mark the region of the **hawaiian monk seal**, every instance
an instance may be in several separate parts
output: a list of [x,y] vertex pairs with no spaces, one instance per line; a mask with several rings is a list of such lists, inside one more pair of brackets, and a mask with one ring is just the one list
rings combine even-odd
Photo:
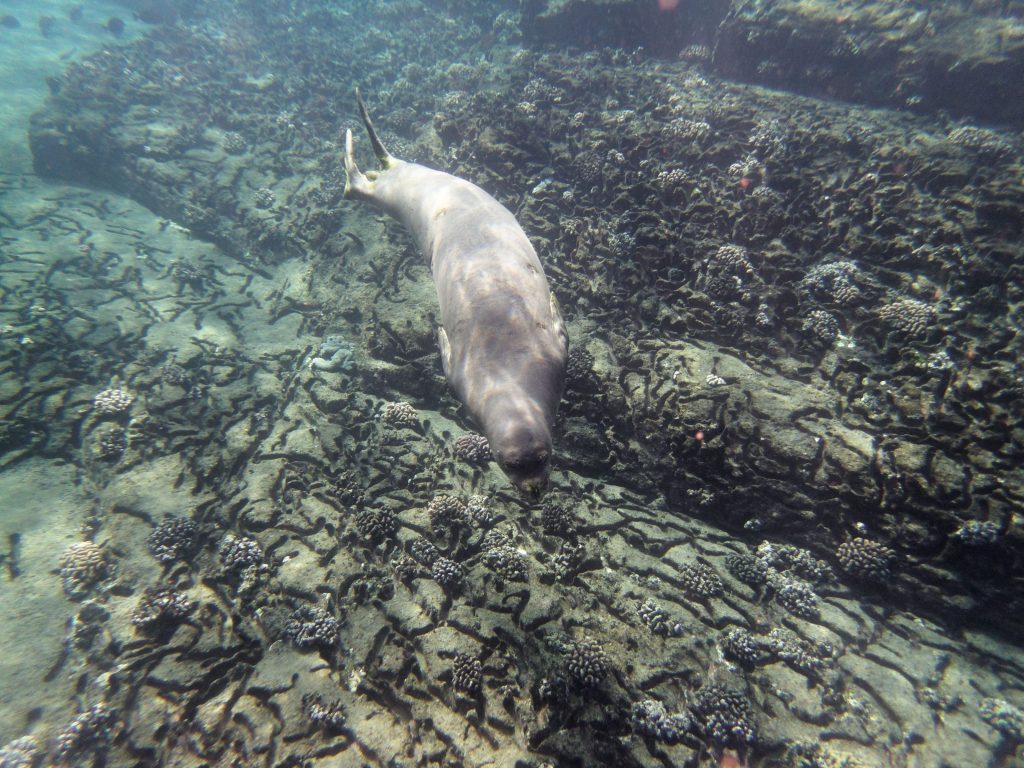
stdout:
[[392,157],[379,140],[357,90],[358,108],[382,171],[363,174],[355,164],[352,130],[346,133],[346,197],[367,199],[403,223],[421,248],[433,276],[440,307],[439,345],[444,372],[454,391],[482,427],[497,462],[518,489],[537,497],[546,486],[552,453],[551,429],[563,390],[568,343],[564,325],[536,252],[512,213],[481,188],[461,178]]

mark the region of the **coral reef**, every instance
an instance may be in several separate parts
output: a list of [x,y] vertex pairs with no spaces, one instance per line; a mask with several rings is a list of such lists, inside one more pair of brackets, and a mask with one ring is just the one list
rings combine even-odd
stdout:
[[885,323],[896,331],[908,337],[914,337],[923,336],[936,321],[937,317],[934,309],[922,302],[914,299],[901,299],[884,305],[878,309],[878,315]]
[[768,565],[760,558],[748,555],[736,554],[730,554],[725,561],[728,569],[739,581],[754,587],[759,587],[767,581]]
[[828,643],[811,641],[800,637],[791,631],[775,627],[768,635],[766,640],[757,642],[795,670],[814,679],[831,663],[835,654],[834,648]]
[[635,733],[669,744],[677,744],[690,727],[690,719],[686,714],[680,713],[669,714],[662,702],[649,699],[645,699],[632,705],[630,716],[631,727]]
[[638,615],[654,634],[670,637],[679,637],[684,633],[685,629],[682,624],[677,621],[672,621],[668,611],[658,606],[653,600],[649,599],[638,605],[637,610]]
[[128,436],[126,431],[122,427],[114,426],[107,429],[101,433],[97,441],[96,450],[98,456],[105,461],[114,462],[118,461],[128,448]]
[[559,579],[571,579],[577,572],[586,557],[586,550],[583,544],[577,541],[566,541],[562,545],[553,560],[552,566],[555,573]]
[[826,562],[816,557],[808,550],[792,545],[764,542],[757,547],[757,557],[765,566],[769,575],[773,570],[792,575],[813,583],[827,583],[833,581],[835,577],[831,566]]
[[463,585],[465,576],[464,570],[460,564],[444,556],[438,556],[431,565],[431,577],[443,588],[448,591],[456,591]]
[[69,545],[62,554],[59,562],[60,574],[65,592],[70,596],[75,597],[84,595],[94,586],[110,574],[110,562],[103,548],[91,541],[84,541]]
[[415,560],[422,565],[427,566],[432,566],[442,554],[433,543],[426,539],[422,538],[418,538],[413,540],[409,546],[410,553]]
[[453,658],[451,674],[453,686],[458,690],[472,695],[479,692],[482,684],[483,676],[482,664],[478,658],[465,654],[458,654]]
[[329,733],[339,732],[344,726],[346,722],[346,713],[340,702],[336,701],[325,703],[321,695],[314,693],[309,693],[304,696],[302,701],[303,707],[310,721],[318,728]]
[[831,313],[821,310],[811,310],[803,321],[801,329],[811,342],[822,347],[830,347],[838,337],[840,329],[837,319]]
[[1015,744],[1024,743],[1024,711],[1002,699],[994,698],[986,698],[979,704],[979,712],[983,720],[999,733],[1004,738]]
[[493,458],[487,438],[479,433],[469,433],[457,437],[454,444],[454,452],[458,458],[470,464],[485,464]]
[[222,540],[219,550],[220,561],[227,570],[233,572],[241,572],[247,569],[262,566],[264,556],[263,551],[256,540],[251,538],[229,534]]
[[398,527],[398,519],[391,509],[384,507],[374,507],[361,509],[355,515],[356,526],[363,538],[373,543],[378,543],[393,536]]
[[756,667],[765,657],[765,650],[762,644],[758,642],[751,633],[740,627],[733,627],[726,634],[722,644],[725,656],[747,667]]
[[113,738],[118,714],[112,709],[103,704],[97,704],[76,717],[56,735],[50,756],[56,765],[85,765],[108,748]]
[[757,731],[750,702],[741,694],[720,684],[706,684],[698,690],[693,708],[695,719],[708,742],[718,748],[745,748],[756,741]]
[[248,146],[243,136],[239,133],[232,131],[226,131],[223,136],[223,144],[225,151],[231,154],[243,154],[247,150]]
[[[355,73],[364,83],[395,83],[381,95],[379,127],[406,142],[412,155],[503,191],[525,191],[517,204],[558,285],[559,300],[587,343],[573,345],[563,429],[573,448],[572,466],[678,502],[702,481],[730,511],[718,516],[709,504],[694,511],[725,525],[780,526],[818,553],[834,552],[842,525],[793,525],[813,505],[837,520],[884,494],[882,529],[901,516],[918,532],[940,519],[950,531],[959,450],[955,436],[974,400],[997,392],[992,411],[980,410],[979,450],[970,461],[987,474],[1000,473],[999,454],[1013,447],[1012,365],[999,359],[1015,293],[1000,264],[1012,264],[1013,218],[1020,196],[1013,172],[1020,145],[1011,132],[932,122],[718,80],[731,47],[742,43],[738,70],[776,86],[818,80],[843,90],[827,73],[837,63],[828,57],[811,72],[769,50],[768,38],[805,23],[805,4],[794,1],[770,19],[748,8],[720,20],[719,47],[706,39],[676,39],[671,62],[612,48],[573,59],[555,48],[537,56],[509,47],[486,66],[458,55],[472,41],[506,34],[424,18],[439,44],[424,52],[395,27],[395,50],[411,46],[400,67],[384,76],[375,66],[374,9],[360,9],[362,26],[306,9],[282,10],[286,34],[273,38],[259,25],[239,49],[187,29],[162,29],[146,49],[127,46],[128,67],[103,56],[70,67],[31,131],[40,171],[110,183],[223,247],[238,263],[263,269],[302,252],[350,260],[376,287],[361,293],[343,276],[336,292],[304,287],[275,299],[275,318],[296,317],[355,346],[364,332],[371,368],[358,372],[349,356],[342,368],[376,402],[431,401],[438,378],[423,364],[432,349],[427,319],[401,304],[402,289],[418,282],[402,264],[386,271],[366,253],[366,238],[383,241],[371,219],[342,220],[339,169],[321,160],[339,149],[330,142],[356,115],[304,107],[336,101],[337,56],[295,57],[297,29],[314,35],[303,50],[364,52]],[[208,258],[178,253],[160,266],[192,296],[213,298],[225,279]],[[936,570],[918,569],[899,583],[939,610],[939,571],[956,576],[963,565],[950,550]],[[911,448],[883,445],[885,472],[874,472],[871,444],[880,429],[912,446],[934,445],[938,458],[925,463]],[[154,134],[143,111],[156,91],[172,124],[166,142]],[[910,21],[902,15],[881,25],[874,8],[855,11],[868,37]],[[687,383],[710,372],[730,384],[693,397]],[[996,509],[958,509],[957,514],[1002,520],[1008,501],[995,498]],[[843,24],[826,44],[856,58]],[[808,472],[823,475],[814,499],[801,499]],[[527,40],[537,34],[535,8],[519,15]],[[180,353],[180,365],[196,378],[204,366]],[[961,170],[980,157],[993,158],[972,178]],[[195,50],[188,69],[175,65],[175,50]],[[116,118],[95,122],[88,115],[110,113],[108,99],[117,101]],[[272,208],[256,206],[259,189],[274,193]],[[227,25],[232,11],[214,6],[210,16]],[[280,64],[271,80],[257,74],[272,59]],[[273,9],[264,9],[268,29],[280,27]],[[924,534],[915,539],[922,552],[936,552]],[[743,37],[763,23],[768,39]],[[380,365],[395,373],[385,393]],[[966,599],[964,610],[985,610],[979,601]],[[1007,23],[980,13],[982,26]]]
[[478,494],[473,494],[468,500],[466,505],[467,513],[475,525],[483,529],[487,529],[491,528],[498,518],[498,513],[491,501],[488,497]]
[[1022,114],[1019,104],[1021,88],[1012,76],[1022,57],[1018,46],[1006,47],[999,39],[1005,35],[1019,36],[1019,24],[1006,19],[1001,5],[979,6],[966,15],[953,3],[939,3],[927,14],[918,14],[914,8],[894,9],[882,3],[866,3],[852,8],[836,0],[814,3],[791,0],[769,8],[727,2],[697,6],[655,5],[639,7],[631,3],[611,0],[538,0],[525,6],[523,25],[528,40],[592,47],[607,45],[612,35],[621,47],[702,64],[704,71],[812,93],[830,93],[832,97],[929,112],[942,108],[995,121],[1020,121]]
[[577,533],[577,522],[570,507],[565,501],[549,495],[544,501],[542,507],[542,524],[544,532],[549,535],[572,539]]
[[5,768],[32,768],[38,764],[41,749],[39,744],[33,736],[26,736],[12,740],[0,748],[0,764]]
[[93,400],[93,408],[95,413],[100,416],[119,416],[125,413],[131,408],[134,398],[131,394],[120,388],[109,388],[96,394]]
[[576,345],[570,347],[566,365],[566,378],[568,386],[577,388],[585,386],[590,382],[593,371],[594,361],[593,355],[584,346]]
[[155,632],[167,627],[173,626],[187,617],[195,607],[195,602],[172,587],[165,586],[147,587],[131,616],[131,623],[142,632]]
[[679,578],[687,594],[692,597],[699,599],[706,599],[719,596],[724,593],[724,585],[720,577],[712,567],[705,563],[685,564],[679,571]]
[[783,578],[777,585],[773,585],[776,601],[791,613],[802,618],[815,619],[818,615],[818,596],[809,585],[793,580]]
[[285,626],[284,633],[297,647],[303,650],[316,649],[329,650],[338,644],[339,636],[339,621],[325,609],[317,606],[303,605],[294,612]]
[[432,529],[436,531],[447,531],[456,530],[467,525],[470,519],[466,503],[460,498],[449,495],[436,495],[428,505],[427,510]]
[[991,521],[967,521],[954,532],[953,536],[966,546],[979,546],[993,544],[998,542],[1002,534],[1000,527]]
[[600,685],[611,672],[611,660],[599,642],[589,637],[584,637],[579,640],[568,643],[564,651],[564,664],[568,678],[578,687],[584,689],[590,688]]
[[489,548],[485,553],[483,559],[488,568],[500,575],[505,580],[515,582],[525,582],[529,579],[527,564],[523,556],[515,547],[507,545],[499,545]]
[[881,582],[889,577],[891,568],[896,556],[892,549],[878,542],[860,537],[856,537],[841,544],[836,551],[836,556],[843,570],[848,574],[862,579]]
[[856,264],[850,261],[841,260],[821,263],[814,265],[801,280],[799,284],[801,288],[815,298],[840,306],[850,306],[859,302],[864,295],[857,281],[862,279]]
[[418,426],[419,422],[419,416],[415,408],[410,404],[406,402],[387,402],[383,407],[381,411],[381,418],[384,423],[392,427],[399,428],[414,428]]
[[199,530],[193,521],[187,518],[179,517],[168,517],[154,528],[147,541],[149,550],[156,559],[162,563],[168,563],[176,561],[189,561],[199,547]]

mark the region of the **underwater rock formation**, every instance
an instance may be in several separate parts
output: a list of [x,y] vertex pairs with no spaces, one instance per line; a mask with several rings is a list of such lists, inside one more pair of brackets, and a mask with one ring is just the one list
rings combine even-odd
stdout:
[[719,0],[697,3],[658,3],[635,0],[527,0],[522,7],[524,35],[532,42],[593,48],[612,47],[627,49],[635,60],[653,56],[703,63],[716,74],[823,96],[933,113],[941,110],[982,120],[1024,123],[1024,86],[1019,76],[1024,60],[1024,25],[1020,3],[962,3],[946,0],[925,6],[896,5],[880,0],[852,5],[841,0],[788,0],[766,3]]
[[[1012,134],[939,128],[923,121],[708,80],[687,64],[622,63],[609,51],[577,62],[557,54],[509,58],[504,69],[483,68],[472,76],[522,89],[506,97],[499,88],[457,98],[464,71],[431,70],[433,58],[411,65],[380,119],[413,111],[438,164],[500,189],[529,190],[520,218],[550,258],[555,291],[589,342],[573,354],[560,429],[569,467],[607,472],[645,494],[662,493],[677,510],[748,531],[793,531],[803,544],[828,557],[868,519],[872,536],[910,562],[887,587],[916,604],[1009,616],[997,606],[1014,597],[957,581],[966,572],[983,582],[1010,561],[994,558],[966,569],[953,548],[942,550],[950,532],[972,519],[1007,520],[1015,503],[991,479],[1013,467],[1019,382],[997,355],[1011,331],[1003,318],[1019,298],[1006,276],[1023,193],[1019,185],[1020,145]],[[102,55],[71,68],[32,130],[41,171],[101,178],[183,222],[251,266],[322,248],[324,259],[349,258],[379,282],[357,305],[333,308],[349,339],[362,337],[390,384],[406,381],[387,401],[413,397],[414,382],[441,396],[424,307],[395,326],[376,307],[423,283],[405,274],[415,262],[370,259],[363,237],[341,234],[338,147],[323,140],[347,118],[316,117],[303,126],[281,111],[298,98],[315,104],[338,77],[323,59],[315,63],[316,78],[301,77],[287,41],[268,38],[229,54],[220,41],[179,28],[162,28],[125,55],[133,57],[133,80],[124,82],[120,64]],[[214,63],[229,61],[240,78],[258,67],[279,50],[281,81],[228,82]],[[152,119],[138,110],[171,77],[179,84],[160,96],[160,108],[179,127],[157,137]],[[383,376],[347,357],[345,366],[316,372],[379,384]],[[319,318],[335,299],[313,287],[319,306],[307,308],[284,302],[277,311]],[[348,22],[340,37],[320,40],[324,47],[372,45]],[[391,404],[380,413],[388,426],[418,428],[408,410]],[[271,210],[237,190],[237,173],[252,190],[273,189],[278,202]],[[991,158],[962,193],[965,162],[978,151]],[[249,146],[241,155],[220,151],[221,132],[229,128]],[[196,48],[194,68],[179,73],[171,51],[182,45]],[[453,91],[435,99],[411,86],[417,77]],[[213,97],[223,107],[200,125],[192,117]],[[637,93],[631,103],[605,102],[600,93]],[[977,438],[969,451],[960,440],[967,428]],[[656,179],[679,173],[680,183],[666,186]],[[537,174],[549,166],[555,177],[537,184]]]

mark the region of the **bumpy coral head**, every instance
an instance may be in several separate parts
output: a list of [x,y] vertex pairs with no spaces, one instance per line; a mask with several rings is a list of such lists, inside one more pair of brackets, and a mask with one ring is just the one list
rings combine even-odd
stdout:
[[552,447],[550,431],[543,421],[534,419],[514,421],[493,432],[489,438],[492,452],[502,469],[519,491],[534,499],[540,498],[547,486],[550,470]]

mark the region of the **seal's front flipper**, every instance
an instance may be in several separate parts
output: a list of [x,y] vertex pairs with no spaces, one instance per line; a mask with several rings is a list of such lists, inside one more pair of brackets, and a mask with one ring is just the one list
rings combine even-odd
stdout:
[[450,363],[451,355],[451,349],[449,340],[443,327],[438,327],[437,334],[439,348],[443,370],[446,377],[449,377],[451,367]]
[[552,328],[557,335],[566,351],[568,348],[568,333],[560,309],[559,303],[554,293],[549,293],[549,306],[551,317]]
[[361,197],[368,198],[372,196],[373,184],[359,169],[356,163],[354,155],[354,141],[351,129],[346,131],[346,146],[345,161],[346,181],[344,193],[345,198]]

